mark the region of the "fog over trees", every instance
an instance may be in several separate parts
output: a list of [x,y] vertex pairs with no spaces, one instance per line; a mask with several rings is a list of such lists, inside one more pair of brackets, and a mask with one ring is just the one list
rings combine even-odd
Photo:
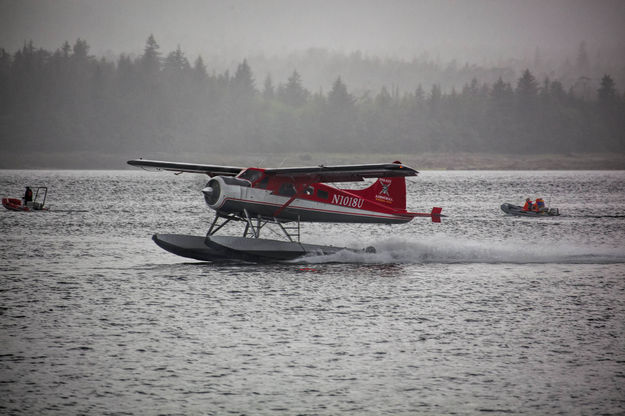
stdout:
[[[582,43],[576,61],[550,71],[537,55],[534,68],[490,67],[437,62],[424,57],[408,61],[368,58],[358,54],[338,54],[316,49],[301,55],[279,74],[260,72],[245,57],[228,70],[218,71],[201,57],[189,57],[179,45],[174,51],[163,52],[154,36],[148,37],[141,55],[120,55],[114,58],[91,56],[88,41],[66,42],[55,50],[46,50],[28,42],[14,53],[0,48],[0,134],[4,151],[13,154],[40,152],[88,152],[120,155],[121,159],[160,152],[172,155],[197,152],[204,153],[332,152],[381,153],[464,152],[539,154],[544,153],[625,152],[625,95],[619,82],[621,74],[601,73],[601,66],[590,58],[591,54]],[[303,74],[310,72],[312,63],[332,74],[329,86],[310,87]],[[264,60],[256,58],[262,68]]]

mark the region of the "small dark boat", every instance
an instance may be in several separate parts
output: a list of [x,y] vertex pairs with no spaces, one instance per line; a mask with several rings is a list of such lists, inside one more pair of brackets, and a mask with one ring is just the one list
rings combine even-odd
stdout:
[[[25,201],[21,199],[17,198],[2,198],[2,205],[7,209],[13,211],[31,212],[34,211],[45,211],[49,209],[44,206],[46,201],[47,193],[47,187],[40,186],[36,188],[34,199],[31,201]],[[32,192],[30,195],[32,196]]]
[[512,215],[518,216],[539,217],[552,216],[556,216],[560,215],[558,208],[542,208],[538,211],[526,211],[520,206],[514,205],[509,203],[505,203],[501,205],[501,210],[507,214]]

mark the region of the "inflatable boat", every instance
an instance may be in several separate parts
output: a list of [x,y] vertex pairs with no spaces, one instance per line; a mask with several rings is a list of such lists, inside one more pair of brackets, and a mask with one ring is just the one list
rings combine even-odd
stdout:
[[[46,201],[47,193],[47,187],[37,187],[35,193],[34,199],[31,201],[27,201],[22,199],[16,198],[2,198],[2,205],[7,209],[13,211],[31,212],[34,211],[45,211],[49,209],[44,206]],[[32,193],[30,195],[32,198]]]
[[538,217],[552,216],[556,216],[560,215],[558,208],[543,208],[538,211],[526,211],[520,206],[514,205],[509,203],[505,203],[501,205],[501,210],[505,213],[509,215],[519,216]]

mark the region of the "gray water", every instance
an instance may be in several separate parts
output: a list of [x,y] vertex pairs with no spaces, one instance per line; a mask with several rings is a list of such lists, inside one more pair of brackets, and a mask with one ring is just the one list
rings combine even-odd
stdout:
[[[154,231],[204,235],[212,217],[199,192],[206,179],[200,176],[136,171],[0,171],[0,192],[5,196],[20,196],[25,184],[50,186],[49,212],[17,213],[4,210],[0,212],[0,414],[80,414],[413,415],[417,414],[614,415],[625,411],[625,172],[424,172],[409,183],[408,209],[422,212],[441,205],[448,216],[439,224],[420,218],[402,226],[303,224],[303,241],[354,247],[376,246],[376,255],[341,253],[297,263],[265,265],[241,264],[217,265],[187,260],[161,250],[149,238]],[[541,196],[564,214],[556,218],[518,218],[505,216],[499,209],[501,202],[521,202],[528,196]]]

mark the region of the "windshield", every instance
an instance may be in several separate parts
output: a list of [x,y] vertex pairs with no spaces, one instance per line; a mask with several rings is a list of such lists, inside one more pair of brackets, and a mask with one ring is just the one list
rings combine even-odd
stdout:
[[244,179],[249,181],[253,183],[259,179],[260,179],[263,174],[262,171],[257,170],[253,169],[248,169],[239,174],[238,177],[240,179]]

